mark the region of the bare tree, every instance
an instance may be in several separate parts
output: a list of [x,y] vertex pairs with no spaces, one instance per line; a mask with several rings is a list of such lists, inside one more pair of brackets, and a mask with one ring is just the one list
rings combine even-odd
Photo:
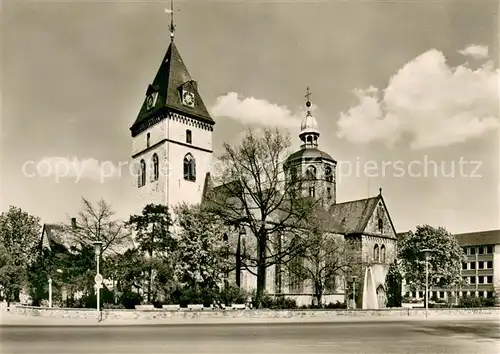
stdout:
[[71,243],[80,244],[91,246],[94,242],[98,241],[102,242],[102,254],[116,253],[120,253],[132,243],[131,233],[125,226],[125,222],[114,219],[115,213],[107,202],[101,199],[95,206],[87,199],[82,197],[82,208],[77,217],[73,218],[66,224],[62,225],[65,233],[71,237]]
[[287,263],[287,268],[289,272],[297,281],[310,283],[316,301],[318,306],[322,306],[322,299],[326,291],[334,291],[339,285],[339,280],[344,278],[349,273],[357,270],[360,266],[354,244],[349,240],[340,235],[316,231],[309,233],[307,244],[296,256],[296,259],[292,262]]
[[[241,265],[257,277],[256,307],[260,306],[266,283],[266,269],[277,263],[284,263],[291,258],[301,246],[303,228],[316,203],[311,198],[304,198],[300,192],[295,191],[302,189],[300,176],[294,179],[286,178],[282,166],[283,160],[288,154],[290,145],[290,137],[277,130],[265,130],[262,137],[257,136],[250,129],[238,146],[224,145],[224,151],[219,160],[220,168],[218,175],[214,178],[217,185],[208,196],[208,209],[217,215],[228,225],[238,227],[243,225],[248,228],[253,238],[248,247],[254,248],[254,252],[248,252]],[[282,244],[278,246],[275,240],[283,240],[278,235],[286,235]]]

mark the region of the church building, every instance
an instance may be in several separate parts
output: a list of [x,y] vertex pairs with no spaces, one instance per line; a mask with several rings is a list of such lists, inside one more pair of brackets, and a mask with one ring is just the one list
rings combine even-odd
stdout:
[[[170,45],[151,84],[146,88],[145,97],[137,118],[130,129],[132,138],[132,158],[137,173],[134,179],[137,213],[148,203],[165,204],[171,209],[183,201],[192,204],[201,203],[207,187],[212,163],[212,135],[215,124],[202,99],[196,81],[192,79],[174,42],[174,27],[172,23]],[[364,199],[337,203],[336,190],[336,160],[319,148],[320,134],[318,123],[309,110],[311,104],[308,98],[307,113],[302,122],[299,137],[302,146],[284,161],[283,169],[290,178],[297,174],[306,175],[309,181],[307,191],[309,197],[321,199],[323,225],[332,236],[354,241],[358,248],[358,263],[364,265],[357,278],[358,293],[362,295],[357,306],[364,308],[380,308],[385,306],[385,279],[389,266],[395,260],[396,244],[396,233],[381,192],[375,196]],[[311,286],[307,284],[296,284],[291,287],[286,275],[272,267],[268,269],[266,292],[271,295],[281,295],[295,299],[299,305],[311,303],[313,296]],[[339,285],[329,290],[324,297],[326,303],[346,300],[346,291],[349,287],[349,279],[344,279]],[[236,275],[239,285],[249,290],[255,288],[256,278],[247,271],[241,269],[241,274]]]

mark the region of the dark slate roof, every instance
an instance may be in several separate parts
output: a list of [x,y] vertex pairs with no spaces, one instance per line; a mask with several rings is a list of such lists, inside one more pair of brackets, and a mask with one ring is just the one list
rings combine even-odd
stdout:
[[[327,209],[322,205],[318,203],[317,208],[315,212],[316,216],[323,225],[324,231],[329,232],[347,235],[351,234],[363,234],[370,218],[373,214],[380,200],[386,206],[383,198],[380,194],[374,197],[334,204]],[[225,191],[227,191],[227,185],[231,189],[238,186],[231,186],[231,183],[237,182],[231,182],[217,186],[212,189],[212,193],[219,193],[223,197]],[[389,214],[389,218],[394,234],[396,233]]]
[[319,211],[319,217],[325,221],[325,230],[342,234],[359,234],[363,233],[371,216],[372,216],[381,197],[379,194],[379,196],[363,199],[334,204],[327,210],[323,210]]
[[60,225],[54,224],[44,224],[42,229],[41,246],[43,248],[48,246],[51,251],[55,251],[64,252],[68,251],[68,246],[65,241],[63,236],[64,234],[64,227]]
[[491,230],[487,231],[472,232],[459,234],[454,235],[458,242],[461,246],[486,245],[500,244],[500,230]]
[[336,161],[327,153],[320,150],[316,148],[308,148],[304,149],[301,149],[291,154],[286,160],[285,165],[297,160],[324,160],[336,163]]
[[[152,83],[147,89],[145,99],[136,120],[131,128],[133,134],[136,129],[143,123],[162,114],[162,113],[171,111],[187,115],[210,124],[214,123],[198,91],[197,83],[192,79],[173,41],[169,47],[163,59],[159,69]],[[195,105],[193,108],[182,105],[181,95],[181,91],[183,87],[194,93],[195,97]],[[146,97],[150,92],[158,92],[158,97],[154,108],[148,111],[146,105]]]

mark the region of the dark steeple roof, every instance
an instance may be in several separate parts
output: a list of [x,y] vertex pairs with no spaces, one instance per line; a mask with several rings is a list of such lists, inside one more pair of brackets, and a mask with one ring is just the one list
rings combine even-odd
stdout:
[[[137,118],[132,127],[130,128],[133,136],[139,133],[142,125],[151,119],[155,118],[167,112],[177,112],[209,124],[215,124],[208,111],[199,93],[196,81],[192,80],[188,71],[173,41],[172,41],[165,55],[153,82],[148,88],[146,92],[146,96]],[[193,93],[195,97],[194,107],[183,105],[181,97],[183,88]],[[157,98],[153,108],[147,109],[147,96],[157,91]]]

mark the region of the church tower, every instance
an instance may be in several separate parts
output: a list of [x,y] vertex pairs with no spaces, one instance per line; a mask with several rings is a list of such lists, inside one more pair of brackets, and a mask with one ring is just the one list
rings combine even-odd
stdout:
[[215,123],[211,117],[200,95],[197,82],[192,79],[174,42],[173,9],[170,9],[172,19],[170,27],[171,42],[157,72],[152,82],[147,88],[142,106],[134,123],[130,129],[132,137],[132,172],[134,176],[134,188],[136,192],[135,204],[138,212],[148,203],[168,205],[171,212],[176,205],[183,202],[190,204],[200,203],[206,178],[208,178],[212,159],[212,134]]
[[299,175],[305,177],[303,193],[307,196],[321,200],[325,206],[331,205],[336,203],[336,168],[337,162],[328,154],[319,149],[319,140],[320,134],[317,120],[312,116],[310,98],[311,94],[307,87],[306,102],[307,112],[301,123],[301,130],[299,136],[301,143],[300,149],[288,157],[284,164],[284,168],[289,179]]

